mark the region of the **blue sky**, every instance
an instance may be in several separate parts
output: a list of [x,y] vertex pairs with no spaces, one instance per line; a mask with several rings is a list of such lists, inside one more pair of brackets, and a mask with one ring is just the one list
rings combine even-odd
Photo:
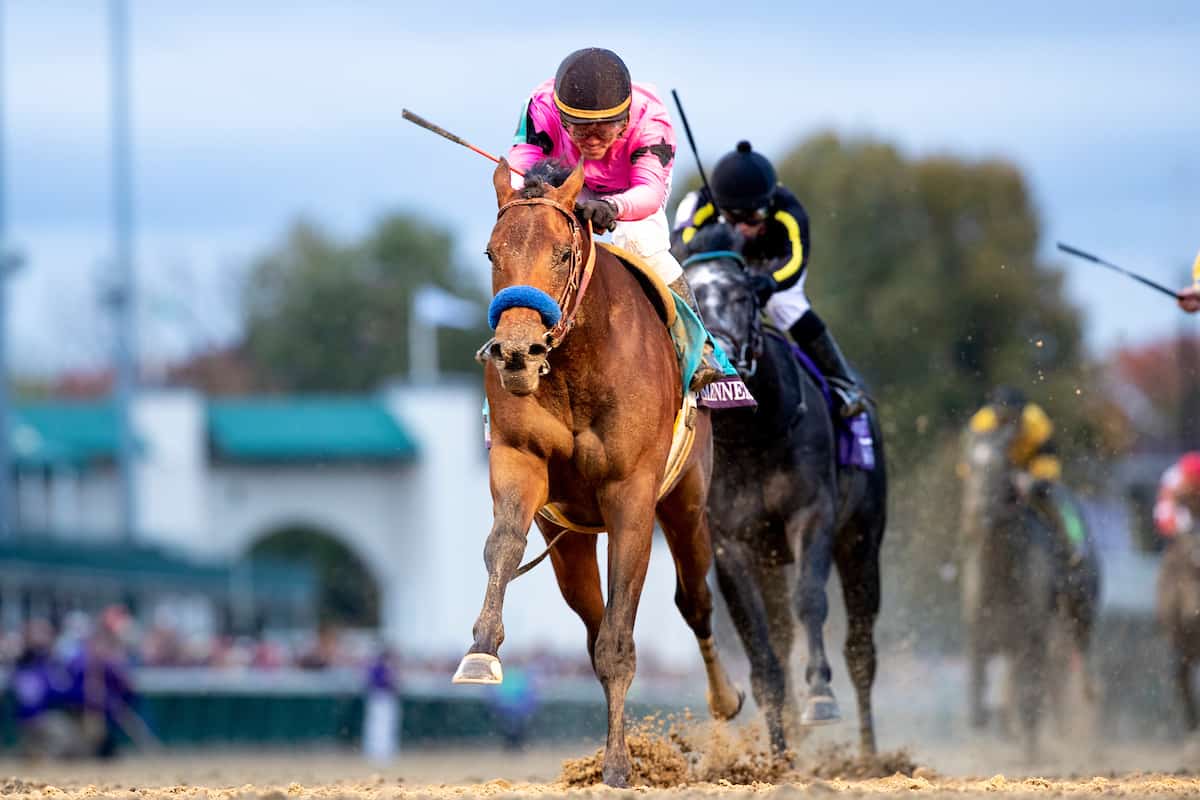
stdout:
[[[708,163],[744,136],[772,156],[819,129],[883,137],[912,153],[1011,158],[1026,171],[1043,217],[1046,256],[1060,238],[1173,284],[1179,283],[1200,245],[1200,11],[1195,3],[1038,2],[983,3],[789,4],[692,2],[683,4],[608,3],[582,11],[559,7],[541,17],[522,5],[309,2],[199,3],[131,1],[138,271],[143,288],[142,348],[156,361],[236,333],[236,285],[248,259],[277,239],[291,220],[304,213],[346,237],[361,232],[378,215],[396,209],[417,210],[460,234],[460,259],[484,279],[483,249],[494,207],[488,163],[401,120],[400,109],[410,108],[489,150],[505,149],[525,95],[577,46],[601,45],[622,53],[636,79],[679,90]],[[99,0],[0,0],[4,7],[10,240],[30,257],[28,267],[13,281],[11,358],[20,371],[41,373],[102,362],[108,351],[108,327],[95,302],[111,247],[108,157],[106,3]],[[1071,297],[1089,309],[1088,338],[1095,353],[1190,326],[1167,301],[1115,275],[1065,260]],[[691,172],[691,157],[681,152],[680,171]]]

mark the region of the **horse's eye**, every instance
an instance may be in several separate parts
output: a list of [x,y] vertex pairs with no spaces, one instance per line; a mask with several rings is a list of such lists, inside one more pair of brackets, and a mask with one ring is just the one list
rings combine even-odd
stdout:
[[571,255],[571,250],[564,248],[557,252],[557,262],[561,265],[565,265],[569,262]]
[[484,253],[488,260],[493,263],[495,262],[494,254],[492,250],[489,248],[485,249]]

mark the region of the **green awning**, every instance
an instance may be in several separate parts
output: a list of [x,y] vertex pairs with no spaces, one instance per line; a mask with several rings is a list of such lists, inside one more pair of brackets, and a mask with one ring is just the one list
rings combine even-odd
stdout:
[[215,455],[229,461],[256,462],[402,461],[414,459],[417,454],[417,443],[379,401],[371,397],[311,397],[282,396],[212,400],[207,411],[209,439]]
[[18,467],[62,465],[80,466],[97,461],[115,459],[118,449],[119,434],[115,407],[110,403],[84,402],[53,402],[22,404],[15,406],[9,434],[14,460]]
[[225,561],[199,561],[181,551],[163,546],[122,542],[96,542],[77,536],[57,536],[25,534],[0,540],[0,579],[11,580],[23,575],[39,586],[52,582],[81,584],[99,579],[116,580],[131,591],[153,586],[169,586],[180,591],[223,593],[230,591],[231,583],[239,578],[257,598],[313,597],[318,581],[312,567],[303,563],[265,559],[246,560],[236,564]]

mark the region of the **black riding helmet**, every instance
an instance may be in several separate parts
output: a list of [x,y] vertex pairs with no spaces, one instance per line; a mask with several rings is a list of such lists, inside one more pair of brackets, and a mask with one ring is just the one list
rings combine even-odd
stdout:
[[752,150],[750,142],[743,140],[738,143],[735,151],[728,153],[719,160],[714,168],[711,186],[717,204],[723,212],[747,213],[766,208],[769,204],[777,183],[776,172],[768,159]]
[[612,51],[600,48],[586,48],[571,53],[561,63],[555,75],[554,99],[564,123],[583,124],[617,121],[628,117],[632,96],[630,73],[622,60]]

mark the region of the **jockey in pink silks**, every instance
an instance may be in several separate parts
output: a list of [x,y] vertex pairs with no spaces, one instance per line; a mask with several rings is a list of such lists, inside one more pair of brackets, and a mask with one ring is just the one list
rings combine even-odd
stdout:
[[[666,108],[650,85],[632,83],[626,65],[615,53],[597,47],[574,52],[564,59],[553,78],[536,87],[525,106],[507,159],[512,168],[524,172],[541,159],[554,158],[572,167],[583,161],[585,185],[577,200],[577,212],[598,231],[612,231],[612,243],[641,257],[700,317],[696,301],[679,264],[670,251],[670,228],[665,211],[675,153],[675,136]],[[712,354],[711,345],[705,345],[704,357],[690,384],[695,391],[723,376],[723,370]],[[514,174],[514,187],[520,188],[524,179]]]

